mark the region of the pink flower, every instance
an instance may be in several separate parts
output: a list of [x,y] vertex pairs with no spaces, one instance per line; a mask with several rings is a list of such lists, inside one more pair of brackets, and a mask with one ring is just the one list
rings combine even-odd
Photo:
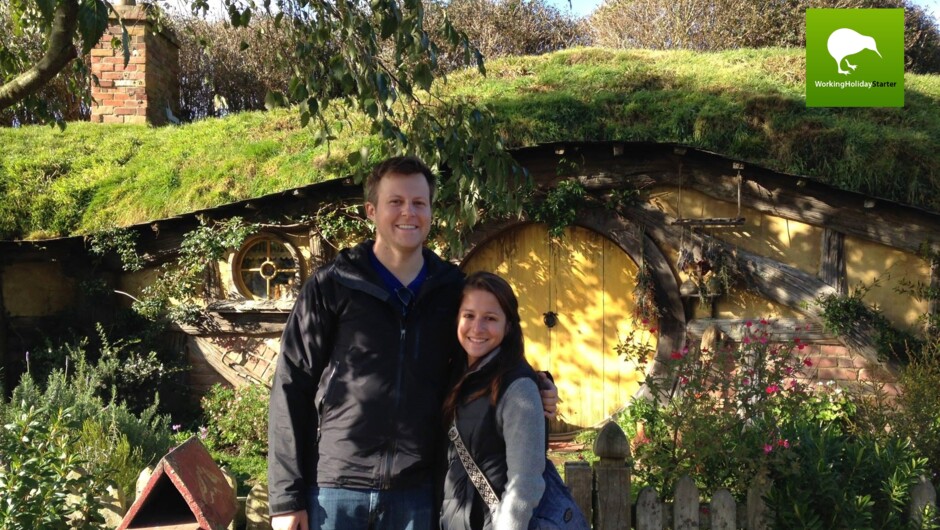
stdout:
[[766,387],[766,390],[765,388],[767,394],[772,394],[777,392],[781,389],[778,385],[774,384]]
[[745,377],[742,381],[743,384],[746,385],[750,385],[751,381],[750,378]]
[[752,327],[753,324],[752,321],[748,320],[747,322],[746,320],[745,326],[749,328]]
[[765,454],[768,454],[773,451],[773,446],[769,444],[765,444],[763,447]]
[[804,358],[803,361],[802,361],[805,366],[809,367],[813,366],[813,362],[810,358],[806,357],[808,358]]
[[763,318],[759,321],[761,325],[768,325],[768,321],[765,319]]
[[742,341],[743,344],[750,344],[751,342],[750,338],[747,336],[745,336]]
[[689,383],[689,378],[685,376],[681,376],[683,377],[680,377],[680,383],[684,385]]
[[803,350],[805,347],[805,345],[803,344],[799,344],[798,347],[799,350]]
[[648,318],[644,318],[641,320],[641,324],[645,325],[649,323],[649,319]]
[[781,439],[777,441],[777,445],[785,448],[789,448],[790,446],[788,439]]
[[680,353],[675,351],[670,354],[670,358],[674,360],[679,360],[683,358],[683,355]]
[[759,338],[760,343],[765,344],[768,342],[768,338],[765,336],[763,336]]
[[649,333],[655,333],[657,332],[657,328],[653,327],[652,326],[649,330]]
[[792,389],[794,389],[798,388],[799,384],[796,379],[792,379],[789,383],[789,387]]

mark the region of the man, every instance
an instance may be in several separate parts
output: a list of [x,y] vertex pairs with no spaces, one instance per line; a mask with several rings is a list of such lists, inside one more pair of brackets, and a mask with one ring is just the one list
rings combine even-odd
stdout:
[[[375,239],[342,251],[334,261],[318,270],[304,285],[285,328],[271,395],[269,437],[269,501],[273,530],[369,529],[424,530],[437,526],[438,510],[435,500],[435,476],[444,446],[441,409],[459,346],[455,337],[456,313],[464,277],[458,269],[424,247],[432,221],[431,203],[436,180],[428,167],[415,157],[394,157],[377,165],[365,182],[365,212],[375,227]],[[553,413],[558,392],[553,387],[542,400]]]

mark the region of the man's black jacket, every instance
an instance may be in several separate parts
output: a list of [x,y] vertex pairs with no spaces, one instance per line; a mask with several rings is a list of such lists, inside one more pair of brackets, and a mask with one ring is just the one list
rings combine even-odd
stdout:
[[319,269],[304,285],[286,325],[271,394],[269,423],[269,502],[272,515],[306,509],[306,490],[312,485],[380,489],[399,488],[432,481],[441,447],[441,406],[446,393],[452,357],[460,350],[454,327],[464,275],[455,267],[425,248],[424,255],[428,276],[414,300],[405,311],[398,297],[387,290],[370,262],[369,254],[373,241],[343,251],[329,264]]

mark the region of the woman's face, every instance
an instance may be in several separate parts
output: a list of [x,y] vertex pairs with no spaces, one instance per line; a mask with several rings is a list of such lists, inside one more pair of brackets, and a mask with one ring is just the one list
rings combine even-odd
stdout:
[[457,333],[459,341],[468,356],[468,365],[472,366],[483,357],[501,344],[507,330],[507,318],[496,298],[492,293],[480,290],[471,290],[464,293],[458,315]]

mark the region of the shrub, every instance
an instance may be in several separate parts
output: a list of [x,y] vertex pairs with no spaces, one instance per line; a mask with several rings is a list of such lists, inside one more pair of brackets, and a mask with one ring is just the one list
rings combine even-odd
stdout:
[[[82,337],[59,343],[48,342],[45,348],[27,355],[28,371],[40,385],[46,385],[46,379],[60,371],[67,373],[79,364],[86,374],[92,391],[101,399],[117,401],[134,413],[140,413],[158,403],[158,391],[169,386],[174,378],[182,370],[179,359],[165,361],[167,354],[161,355],[147,346],[156,344],[156,337],[148,336],[153,330],[146,329],[147,323],[138,321],[138,334],[132,338],[111,340],[101,324],[96,324],[97,338]],[[114,334],[130,335],[129,331],[118,326]]]
[[743,0],[681,0],[605,0],[587,21],[594,45],[615,48],[634,48],[716,50],[776,46],[805,47],[805,9],[810,8],[881,8],[905,8],[905,48],[906,70],[917,73],[940,72],[940,31],[935,20],[921,7],[907,0],[841,0],[773,2],[754,2]]
[[202,406],[207,422],[207,442],[211,448],[230,454],[240,456],[267,455],[267,438],[269,390],[263,385],[249,385],[237,388],[226,387],[218,384],[213,386],[202,400]]
[[[440,22],[446,14],[456,28],[465,32],[470,40],[487,59],[509,56],[528,55],[538,55],[585,43],[577,21],[562,13],[544,0],[454,0],[444,1],[439,0],[427,3],[425,28],[441,28]],[[451,70],[463,66],[462,58],[448,52],[443,52],[439,62],[444,70]],[[444,35],[432,34],[434,42],[446,42]]]
[[[87,363],[81,350],[72,351],[69,372],[61,368],[52,371],[45,383],[39,384],[27,373],[13,391],[11,399],[0,411],[8,420],[29,413],[31,404],[42,404],[40,411],[48,417],[52,417],[62,410],[68,410],[69,452],[78,456],[83,470],[97,477],[99,481],[116,485],[125,493],[132,492],[138,474],[144,466],[154,463],[167,452],[172,442],[168,417],[157,414],[158,402],[136,415],[124,404],[113,399],[107,400],[101,398],[102,380],[96,366]],[[104,492],[102,487],[96,493]]]
[[898,382],[902,392],[897,398],[897,415],[894,426],[899,436],[910,440],[919,454],[931,458],[928,464],[932,480],[936,484],[940,479],[940,417],[937,413],[937,405],[940,401],[940,337],[935,337],[918,351],[911,352],[911,362],[902,369]]
[[[778,458],[791,443],[783,429],[787,423],[810,412],[805,407],[811,396],[800,381],[811,362],[799,355],[803,348],[799,340],[785,343],[775,342],[769,331],[769,321],[762,320],[758,323],[747,322],[741,344],[719,344],[715,350],[688,348],[672,353],[668,362],[663,362],[660,371],[648,377],[645,383],[651,395],[651,400],[635,400],[619,421],[634,440],[635,475],[641,483],[654,486],[666,496],[673,491],[675,481],[684,474],[690,474],[704,491],[712,491],[723,486],[741,499],[752,480],[769,461]],[[647,358],[632,359],[642,365]]]
[[45,405],[36,408],[22,402],[0,431],[0,528],[11,530],[86,528],[107,528],[103,523],[103,517],[98,513],[101,503],[95,496],[105,491],[103,482],[87,471],[88,462],[81,453],[74,451],[81,434],[80,422],[71,409],[59,409]]
[[927,459],[917,456],[909,441],[894,437],[883,442],[870,435],[848,436],[834,425],[808,423],[787,433],[795,442],[787,453],[787,458],[777,462],[771,469],[771,490],[766,499],[771,513],[774,528],[826,529],[833,528],[874,529],[904,529],[909,527],[905,518],[911,491],[926,470]]
[[[310,42],[302,42],[286,21],[278,27],[272,16],[261,16],[253,19],[247,27],[234,28],[226,21],[209,21],[198,18],[178,16],[171,19],[170,25],[180,41],[180,104],[183,119],[197,119],[248,110],[264,110],[267,91],[289,92],[289,83],[293,70],[289,60],[299,46],[311,46]],[[322,60],[326,61],[333,49],[331,45],[317,45],[322,51]]]
[[841,335],[851,334],[858,326],[870,329],[875,347],[881,358],[894,361],[908,361],[908,350],[920,348],[922,341],[910,333],[899,330],[893,326],[880,309],[870,306],[864,300],[865,294],[878,283],[877,279],[870,284],[858,284],[848,296],[832,294],[817,298],[815,302],[821,310],[823,322],[827,331]]

